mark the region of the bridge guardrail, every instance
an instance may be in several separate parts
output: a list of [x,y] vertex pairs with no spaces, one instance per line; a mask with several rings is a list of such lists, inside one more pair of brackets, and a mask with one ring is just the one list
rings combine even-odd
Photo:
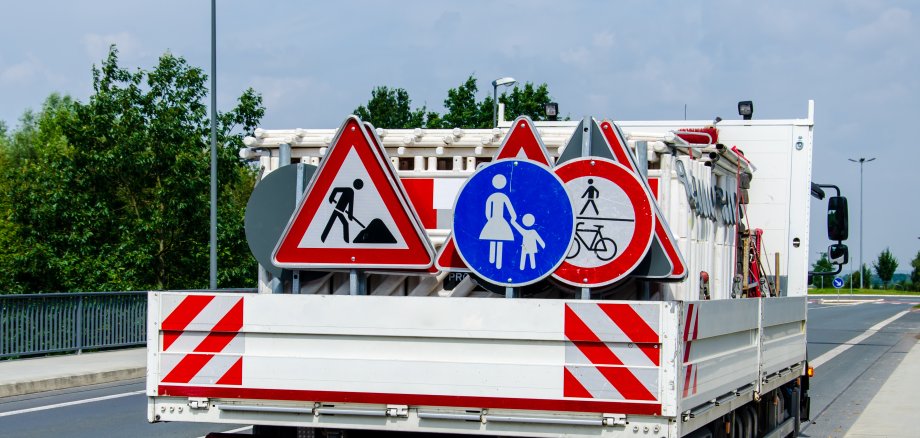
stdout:
[[[0,294],[0,360],[15,357],[21,357],[63,352],[80,352],[88,350],[146,345],[147,291],[118,291],[114,292],[89,292],[22,294]],[[215,290],[181,290],[185,292],[235,293],[257,293],[255,288],[227,288]]]
[[80,352],[84,350],[145,345],[146,339],[146,318],[147,292],[143,291],[127,292],[103,292],[24,294],[0,295],[0,358],[18,357],[60,352]]

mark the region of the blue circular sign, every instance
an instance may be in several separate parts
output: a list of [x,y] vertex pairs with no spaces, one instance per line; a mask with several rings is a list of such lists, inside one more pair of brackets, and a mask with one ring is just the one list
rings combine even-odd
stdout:
[[834,287],[838,289],[843,287],[844,285],[844,279],[839,277],[835,277],[832,283]]
[[490,282],[507,287],[523,286],[540,280],[551,274],[563,261],[573,237],[574,217],[570,200],[561,180],[547,167],[535,162],[515,159],[508,159],[494,162],[477,170],[461,189],[454,208],[453,235],[459,255],[473,272]]

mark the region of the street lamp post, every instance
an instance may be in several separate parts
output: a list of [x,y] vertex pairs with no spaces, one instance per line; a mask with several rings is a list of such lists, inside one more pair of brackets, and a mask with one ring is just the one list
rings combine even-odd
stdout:
[[868,158],[860,157],[858,160],[850,158],[849,161],[859,164],[860,170],[860,212],[859,235],[859,261],[858,272],[860,272],[860,289],[862,289],[864,285],[864,277],[862,268],[863,266],[863,165],[868,162],[874,161],[877,158]]
[[497,126],[497,109],[498,105],[497,98],[497,90],[498,86],[510,86],[517,82],[513,77],[503,77],[492,81],[493,89],[493,128]]
[[210,214],[209,289],[217,289],[217,171],[216,122],[216,0],[211,0],[211,103],[211,117],[210,124],[211,131],[210,172]]

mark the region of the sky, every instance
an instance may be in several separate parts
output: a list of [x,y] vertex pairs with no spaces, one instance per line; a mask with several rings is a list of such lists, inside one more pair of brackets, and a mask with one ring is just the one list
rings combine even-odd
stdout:
[[[480,98],[491,92],[490,80],[503,76],[547,85],[563,115],[633,120],[682,119],[686,103],[688,119],[737,118],[737,101],[754,100],[754,118],[805,118],[808,98],[816,101],[814,181],[838,184],[850,201],[852,258],[859,258],[859,168],[847,158],[877,158],[864,167],[864,262],[869,265],[888,246],[905,273],[920,248],[920,176],[917,170],[920,106],[920,2],[851,0],[751,2],[747,1],[437,1],[289,1],[251,2],[225,0],[217,1],[218,107],[227,110],[248,86],[263,94],[266,110],[262,128],[334,128],[379,85],[406,88],[414,103],[441,112],[447,89],[457,87],[471,74],[479,78]],[[210,72],[210,1],[65,1],[6,2],[0,49],[0,118],[12,129],[25,109],[38,109],[49,94],[57,91],[85,101],[92,91],[91,68],[105,57],[110,44],[117,44],[122,66],[150,69],[167,50]],[[811,260],[829,244],[824,229],[825,206],[816,200],[812,205]]]

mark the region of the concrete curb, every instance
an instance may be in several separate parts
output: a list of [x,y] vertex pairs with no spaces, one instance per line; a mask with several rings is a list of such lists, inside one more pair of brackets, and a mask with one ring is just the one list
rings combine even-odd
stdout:
[[72,388],[89,385],[141,378],[146,377],[146,366],[145,367],[131,368],[62,376],[45,379],[4,384],[0,385],[0,397],[4,397],[28,394],[47,391]]
[[863,300],[851,299],[821,299],[819,303],[826,304],[850,304],[848,305],[867,303],[875,303],[883,301],[882,299],[867,299]]

